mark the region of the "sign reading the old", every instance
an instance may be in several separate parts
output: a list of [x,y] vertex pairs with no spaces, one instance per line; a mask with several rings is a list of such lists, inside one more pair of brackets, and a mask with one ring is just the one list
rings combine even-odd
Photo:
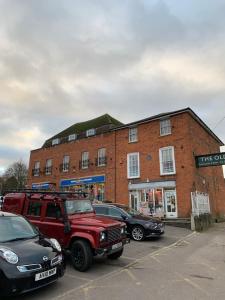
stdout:
[[209,154],[198,156],[195,157],[196,162],[196,166],[199,167],[216,166],[221,165],[225,165],[225,152],[220,152],[222,153]]

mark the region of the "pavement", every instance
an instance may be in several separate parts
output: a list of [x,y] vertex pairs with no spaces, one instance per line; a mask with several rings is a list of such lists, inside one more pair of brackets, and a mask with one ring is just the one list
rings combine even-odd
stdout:
[[88,272],[82,273],[75,271],[69,261],[65,276],[57,282],[40,290],[22,296],[16,297],[16,300],[27,300],[50,299],[71,300],[77,299],[81,300],[104,299],[109,298],[115,300],[119,299],[128,300],[139,299],[143,300],[148,299],[172,300],[212,299],[221,300],[225,299],[225,223],[220,223],[204,233],[200,233],[192,232],[186,229],[167,226],[165,235],[162,238],[140,242],[131,241],[130,245],[127,245],[123,255],[120,259],[113,261],[106,259],[96,259],[93,266]]

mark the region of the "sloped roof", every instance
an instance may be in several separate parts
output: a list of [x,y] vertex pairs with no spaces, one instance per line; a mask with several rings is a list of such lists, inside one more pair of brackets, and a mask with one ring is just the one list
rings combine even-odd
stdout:
[[110,116],[109,114],[105,114],[103,115],[98,117],[84,122],[77,123],[58,133],[49,139],[44,142],[43,147],[47,147],[52,145],[51,144],[52,140],[58,138],[63,138],[67,137],[72,134],[76,134],[78,135],[84,132],[89,129],[95,128],[95,129],[103,127],[109,125],[110,129],[123,125],[123,123]]

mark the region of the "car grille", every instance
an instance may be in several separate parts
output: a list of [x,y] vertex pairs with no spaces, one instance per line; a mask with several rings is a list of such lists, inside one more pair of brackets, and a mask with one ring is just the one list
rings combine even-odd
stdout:
[[117,240],[121,238],[121,228],[119,227],[120,228],[115,228],[108,230],[108,242],[112,242]]

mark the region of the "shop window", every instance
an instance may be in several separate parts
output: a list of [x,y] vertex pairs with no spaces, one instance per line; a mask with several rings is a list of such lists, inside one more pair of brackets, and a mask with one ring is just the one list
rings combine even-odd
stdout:
[[166,175],[175,174],[176,172],[175,168],[175,164],[174,147],[172,146],[168,146],[170,147],[166,147],[159,149],[160,168],[160,175]]
[[87,169],[89,166],[89,152],[86,152],[86,151],[82,153],[81,166],[82,169]]
[[138,138],[138,132],[137,127],[131,127],[133,128],[129,128],[129,140],[130,144],[132,142],[137,142]]
[[160,120],[160,136],[168,135],[171,134],[171,123],[170,119],[162,119],[164,120]]
[[140,177],[140,168],[139,157],[139,153],[129,153],[127,156],[127,177],[130,178],[136,178]]
[[46,161],[45,174],[47,175],[51,175],[52,173],[52,159],[47,159]]
[[102,148],[98,150],[98,154],[97,165],[100,166],[105,166],[106,164],[106,149],[104,148]]
[[33,216],[40,216],[41,214],[41,203],[39,202],[32,202],[34,201],[30,202],[28,208],[28,213],[26,214]]

